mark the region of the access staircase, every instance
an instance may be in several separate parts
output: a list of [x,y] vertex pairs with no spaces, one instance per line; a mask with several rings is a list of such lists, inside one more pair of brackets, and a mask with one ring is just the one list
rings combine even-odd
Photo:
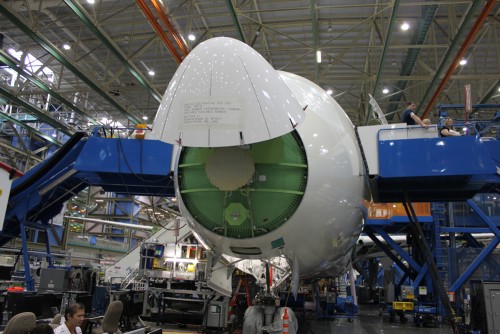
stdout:
[[[55,153],[12,183],[8,205],[2,230],[0,232],[0,246],[17,237],[21,237],[26,286],[29,291],[34,291],[34,282],[31,278],[29,267],[29,259],[30,253],[27,248],[26,228],[47,230],[50,226],[50,220],[61,212],[66,201],[88,186],[101,186],[105,191],[123,194],[174,197],[174,186],[171,177],[171,166],[172,146],[156,140],[147,140],[112,138],[103,138],[96,135],[88,137],[87,133],[76,133]],[[50,247],[47,240],[47,252],[43,255],[52,266]]]
[[[139,265],[141,256],[140,251],[141,246],[139,243],[135,248],[118,260],[114,265],[107,268],[105,272],[105,281],[109,283],[114,282],[120,283],[122,289],[131,285],[140,285],[143,277],[140,273],[141,269]],[[191,231],[187,224],[183,223],[179,224],[178,236],[173,233],[174,227],[177,224],[175,219],[169,222],[165,227],[155,233],[155,234],[149,238],[160,244],[171,244],[176,242],[176,240],[183,240],[191,234]]]
[[441,227],[446,225],[446,221],[445,204],[441,202],[435,202],[431,204],[431,210],[434,221],[433,228],[433,234],[434,238],[433,243],[434,255],[440,279],[447,290],[449,287],[449,261],[448,248],[445,240],[441,236]]

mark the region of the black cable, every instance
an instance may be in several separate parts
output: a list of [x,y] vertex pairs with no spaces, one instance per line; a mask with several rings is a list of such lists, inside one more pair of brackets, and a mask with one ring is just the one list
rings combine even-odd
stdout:
[[140,143],[141,151],[140,157],[141,161],[140,162],[140,169],[141,175],[139,175],[133,172],[133,170],[130,165],[127,158],[121,141],[123,139],[118,139],[118,144],[124,160],[132,175],[133,175],[143,182],[152,183],[162,182],[166,180],[170,180],[171,182],[170,172],[168,175],[157,180],[147,180],[143,178],[142,177],[142,148],[143,144],[141,140]]

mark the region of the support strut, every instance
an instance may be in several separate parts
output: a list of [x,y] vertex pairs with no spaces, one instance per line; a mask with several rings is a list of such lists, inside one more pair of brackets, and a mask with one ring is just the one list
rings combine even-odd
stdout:
[[460,329],[456,322],[455,314],[442,281],[439,276],[436,264],[422,228],[419,223],[417,216],[409,199],[407,192],[404,192],[404,196],[405,200],[403,204],[410,222],[411,227],[413,232],[416,237],[417,244],[420,250],[423,254],[429,268],[434,286],[437,292],[441,302],[449,319],[453,332],[458,334]]

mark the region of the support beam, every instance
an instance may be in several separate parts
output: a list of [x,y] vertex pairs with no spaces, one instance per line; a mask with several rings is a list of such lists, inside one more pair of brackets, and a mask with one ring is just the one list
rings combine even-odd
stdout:
[[[477,19],[458,52],[455,56],[444,77],[432,97],[427,103],[424,111],[421,116],[422,119],[426,117],[434,105],[436,100],[444,89],[451,76],[458,65],[465,52],[474,39],[496,2],[496,0],[488,0],[487,4]],[[458,43],[458,38],[460,38],[468,24],[473,18],[476,11],[483,2],[482,0],[474,0],[474,2],[458,32],[454,39],[433,80],[429,86],[421,102],[425,102],[430,93],[430,92],[434,85],[441,76],[444,69],[445,65],[452,56]],[[416,114],[418,114],[422,107],[422,103],[419,104]]]
[[[390,43],[396,22],[399,8],[400,0],[395,0],[394,2],[388,29],[387,32],[384,45],[378,67],[376,79],[373,88],[372,92],[372,96],[376,96],[376,92],[382,76],[384,65],[388,49],[389,49]],[[366,121],[365,124],[367,126],[369,118],[369,112],[365,116]]]
[[36,76],[26,71],[17,63],[11,60],[9,56],[2,50],[0,50],[0,61],[4,63],[9,66],[9,68],[15,71],[20,75],[42,90],[46,93],[50,95],[60,102],[64,104],[72,111],[74,111],[79,114],[83,117],[89,122],[95,125],[101,124],[95,118],[76,106],[76,105],[65,98],[56,92],[48,86],[47,86],[45,82]]
[[71,0],[63,0],[74,12],[78,17],[96,36],[99,40],[105,44],[108,48],[122,63],[137,81],[159,102],[161,102],[162,96],[154,89],[153,89],[141,74],[139,70],[131,63],[130,63],[114,43],[110,37],[106,35],[103,31],[96,27],[80,6],[81,6],[77,1]]
[[485,215],[483,211],[479,208],[475,202],[470,199],[468,201],[467,199],[467,204],[473,209],[480,218],[489,228],[495,235],[499,240],[500,238],[500,230],[491,220],[487,215]]
[[318,47],[319,42],[318,31],[318,21],[316,13],[316,0],[310,0],[311,23],[311,27],[313,35],[313,39],[314,65],[314,80],[316,84],[320,85],[319,78],[319,64],[317,60],[318,60],[318,52],[322,52]]
[[[417,276],[414,280],[413,284],[415,291],[418,291],[418,287],[423,278],[425,277],[428,272],[428,265],[426,262],[419,272]],[[430,292],[432,292],[431,290]]]
[[[4,87],[0,86],[0,95],[11,101],[13,103],[21,107],[32,114],[37,118],[40,123],[45,123],[51,126],[56,130],[60,131],[69,136],[73,135],[75,131],[68,129],[67,125],[61,123],[48,115],[44,114],[42,111],[31,104],[21,99],[14,95],[14,93],[8,90]],[[44,139],[48,139],[45,137],[51,137],[46,135],[45,135]],[[5,117],[2,114],[1,117]],[[11,116],[9,120],[13,118]],[[51,140],[54,141],[54,139]]]
[[422,228],[419,223],[417,216],[409,199],[408,193],[404,192],[405,202],[403,202],[404,207],[415,235],[418,246],[421,252],[423,252],[424,257],[428,265],[434,287],[445,310],[451,326],[454,332],[458,332],[458,326],[455,319],[455,313],[448,296],[442,281],[439,276],[436,264]]
[[157,0],[151,0],[154,7],[158,15],[176,42],[182,52],[185,58],[189,52],[188,47],[185,41],[182,37],[177,31],[168,18],[166,14],[168,10],[161,1]]
[[[477,240],[472,234],[468,233],[463,233],[463,238],[467,241],[470,246],[470,247],[484,249],[485,245]],[[495,261],[496,260],[492,258],[487,260],[490,266],[494,268],[495,272],[500,272],[500,265]]]
[[[64,146],[62,145],[64,144],[30,126],[23,123],[5,114],[0,112],[0,117],[5,119],[17,125],[26,130],[31,135],[35,134],[41,138],[46,140],[49,144],[47,145],[53,144],[58,147]],[[22,151],[15,147],[8,145],[4,143],[0,143],[0,146],[13,151],[16,153],[21,154],[38,162],[44,160],[37,157],[31,156],[31,152],[27,151]]]
[[422,268],[410,255],[391,238],[389,234],[385,232],[382,228],[373,226],[371,228],[381,236],[406,262],[417,272],[420,272]]
[[182,62],[182,58],[162,28],[157,21],[156,18],[145,2],[145,0],[136,0],[137,5],[138,5],[148,20],[152,27],[168,49],[170,53],[173,57],[177,64],[179,64]]
[[404,271],[404,273],[410,276],[411,272],[410,268],[409,268],[383,243],[375,236],[371,230],[365,229],[364,233],[366,233],[380,249],[382,249],[386,255],[390,257],[400,269]]
[[67,219],[71,219],[80,220],[86,222],[92,222],[96,223],[101,224],[116,226],[128,228],[139,230],[147,230],[149,231],[153,229],[153,226],[147,226],[135,224],[117,222],[91,218],[76,217],[70,216],[65,216],[63,217]]
[[481,252],[477,257],[469,266],[459,278],[453,283],[448,291],[455,292],[460,289],[462,286],[470,277],[479,266],[493,250],[495,250],[500,241],[499,237],[495,237]]
[[[487,258],[496,248],[500,240],[500,230],[484,213],[476,204],[473,200],[468,200],[467,203],[476,213],[480,218],[489,228],[486,232],[493,232],[495,236],[491,242],[486,246],[476,258],[462,274],[452,285],[450,288],[450,291],[457,291],[470,277],[483,261],[487,260]],[[470,242],[476,247],[482,247],[476,239],[469,234],[472,231],[467,231],[470,232],[466,234],[466,239]],[[491,260],[489,262],[492,267],[494,267],[495,271],[498,271],[499,267],[495,261]]]
[[0,12],[6,17],[34,41],[47,51],[51,55],[72,72],[86,84],[130,120],[135,125],[143,122],[123,107],[113,98],[106,92],[101,89],[96,83],[95,79],[88,77],[63,56],[53,44],[41,37],[33,31],[31,29],[28,25],[17,16],[12,13],[4,2],[0,0]]
[[226,0],[226,4],[229,10],[231,17],[242,42],[247,43],[242,27],[237,15],[236,10],[233,4],[232,0]]
[[27,239],[26,230],[24,222],[24,218],[19,225],[22,244],[22,252],[23,262],[25,274],[25,287],[27,291],[35,291],[35,283],[31,275],[30,269],[29,254],[27,246]]
[[[410,77],[416,64],[421,48],[430,46],[427,44],[424,45],[429,31],[438,9],[438,5],[430,5],[425,7],[422,18],[418,23],[417,27],[413,36],[401,69],[400,74],[401,77]],[[397,81],[396,87],[397,91],[390,100],[392,102],[387,111],[389,121],[392,120],[394,116],[394,112],[398,109],[398,103],[401,99],[409,81],[402,78]],[[423,61],[419,61],[419,65],[427,69],[431,73],[434,71]],[[395,47],[393,44],[391,48]]]

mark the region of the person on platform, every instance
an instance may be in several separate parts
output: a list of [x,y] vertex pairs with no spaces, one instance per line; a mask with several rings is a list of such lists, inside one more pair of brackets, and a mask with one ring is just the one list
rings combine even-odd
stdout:
[[74,303],[70,305],[65,309],[65,322],[55,329],[54,330],[54,334],[82,334],[82,331],[80,327],[82,325],[85,315],[85,308],[83,304],[79,303]]
[[407,102],[407,108],[403,113],[401,118],[403,123],[405,123],[408,125],[414,125],[418,124],[424,127],[428,127],[429,125],[424,123],[420,118],[420,117],[415,114],[416,107],[415,103],[411,102]]
[[453,129],[453,119],[451,118],[447,118],[444,122],[444,124],[442,128],[440,130],[440,134],[442,137],[455,136],[461,136],[461,134]]

